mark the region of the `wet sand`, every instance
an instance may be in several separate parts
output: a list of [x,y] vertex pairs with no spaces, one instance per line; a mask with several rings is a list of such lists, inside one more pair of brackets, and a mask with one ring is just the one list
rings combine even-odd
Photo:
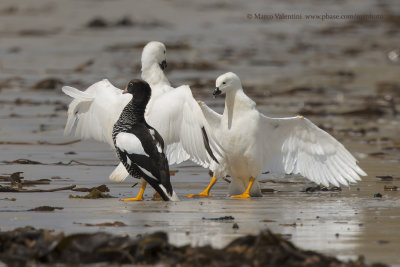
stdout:
[[[385,186],[400,186],[399,122],[398,117],[400,94],[399,61],[388,59],[388,53],[399,48],[399,21],[387,19],[366,23],[345,20],[337,21],[257,21],[246,16],[255,12],[337,13],[341,14],[369,12],[383,14],[400,12],[399,5],[394,1],[380,3],[373,1],[343,1],[334,8],[327,1],[317,7],[313,1],[300,5],[290,2],[276,2],[267,8],[261,0],[246,5],[238,1],[231,4],[198,4],[176,1],[133,4],[129,1],[82,1],[78,3],[62,2],[56,4],[50,1],[18,2],[5,0],[0,5],[0,49],[2,56],[0,60],[0,176],[20,171],[27,180],[50,179],[51,184],[26,188],[54,188],[75,184],[79,187],[91,187],[106,184],[110,189],[109,194],[117,198],[92,200],[70,199],[69,195],[83,195],[87,193],[64,191],[48,193],[0,193],[0,229],[4,231],[27,225],[69,233],[99,231],[133,235],[161,230],[168,232],[172,244],[210,245],[221,248],[235,238],[269,228],[274,232],[284,234],[299,247],[314,250],[344,259],[355,259],[361,254],[366,257],[366,261],[400,265],[398,250],[400,243],[400,191],[384,191]],[[190,84],[194,95],[221,113],[224,99],[211,97],[215,78],[223,72],[234,71],[241,77],[247,94],[256,100],[260,111],[271,116],[305,115],[337,138],[360,160],[360,166],[369,174],[361,182],[339,192],[301,192],[305,187],[314,186],[304,178],[261,175],[262,186],[276,191],[247,201],[231,200],[226,196],[228,183],[220,179],[214,188],[210,199],[188,199],[184,195],[199,192],[209,183],[208,171],[188,162],[171,168],[179,171],[171,180],[182,201],[174,203],[151,201],[152,189],[145,192],[146,201],[138,203],[119,203],[118,198],[131,196],[137,193],[138,187],[130,188],[137,181],[132,179],[120,184],[108,181],[108,175],[117,163],[115,154],[108,146],[90,140],[67,145],[56,145],[77,139],[62,134],[66,119],[66,106],[71,100],[60,92],[62,83],[82,88],[105,77],[121,88],[131,78],[139,76],[141,47],[149,40],[163,41],[167,44],[168,77],[174,85]],[[65,208],[52,212],[25,212],[29,209],[45,205]],[[84,226],[84,223],[125,222],[125,227]],[[47,164],[5,164],[16,159],[27,159]],[[96,17],[102,17],[106,27],[86,27]],[[217,221],[202,219],[234,216],[232,221]],[[127,15],[133,24],[126,26],[121,21]],[[65,165],[72,160],[98,166],[90,166],[73,163]],[[38,84],[49,77],[57,80]],[[375,176],[392,176],[385,180]],[[239,229],[232,229],[234,223],[238,223]],[[382,198],[373,197],[381,192]]]

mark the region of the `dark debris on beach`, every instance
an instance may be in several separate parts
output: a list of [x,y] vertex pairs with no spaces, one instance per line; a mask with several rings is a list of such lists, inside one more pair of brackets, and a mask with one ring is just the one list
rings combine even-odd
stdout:
[[268,230],[262,232],[258,235],[250,235],[237,238],[225,247],[221,249],[215,249],[210,246],[198,247],[184,246],[178,247],[169,243],[167,234],[163,232],[157,232],[135,238],[127,236],[118,236],[103,232],[66,235],[62,233],[54,234],[52,230],[37,229],[30,227],[25,227],[6,232],[0,232],[0,261],[10,266],[43,265],[50,266],[56,264],[90,264],[99,263],[111,265],[130,264],[163,264],[163,266],[289,266],[347,266],[351,267],[372,266],[387,266],[383,264],[366,265],[362,257],[355,261],[343,262],[333,257],[327,256],[311,251],[301,250],[279,235],[274,234]]
[[114,197],[108,194],[104,193],[102,193],[106,191],[101,191],[101,187],[99,191],[99,189],[95,187],[88,194],[83,196],[77,195],[69,195],[69,198],[73,198],[88,199],[97,199],[110,198],[114,198]]

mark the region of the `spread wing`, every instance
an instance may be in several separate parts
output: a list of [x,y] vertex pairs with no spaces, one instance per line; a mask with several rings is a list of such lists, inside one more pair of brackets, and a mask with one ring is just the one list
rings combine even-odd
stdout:
[[211,132],[215,135],[216,135],[216,131],[218,131],[220,127],[221,123],[222,115],[216,112],[209,107],[203,102],[201,102],[200,105],[200,107],[209,126]]
[[193,97],[190,88],[185,85],[165,93],[153,100],[153,102],[147,113],[147,120],[149,124],[156,129],[163,138],[167,146],[166,153],[170,164],[179,163],[185,160],[189,159],[207,168],[211,161],[220,154],[221,149],[211,132],[210,127],[205,118],[198,104]]
[[85,91],[81,91],[72,87],[66,86],[62,87],[62,91],[73,98],[73,100],[70,104],[68,110],[68,117],[64,132],[67,135],[73,135],[85,139],[93,139],[110,144],[113,148],[112,131],[113,127],[123,109],[132,98],[132,94],[122,94],[122,90],[115,87],[106,79],[105,79],[90,86]]
[[[211,154],[219,157],[221,149],[211,133],[211,129],[198,104],[194,99],[189,86],[182,86],[151,99],[146,112],[146,121],[157,130],[164,140],[166,153],[170,164],[179,163],[189,159],[207,168],[213,160]],[[103,80],[94,84],[83,92],[71,87],[66,86],[62,89],[64,93],[74,98],[68,109],[68,118],[64,133],[73,135],[86,139],[90,138],[108,143],[113,147],[112,130],[114,125],[123,109],[133,96],[129,94],[122,94],[122,90],[115,87],[107,80]],[[121,163],[110,176],[110,180],[123,181],[129,174]]]
[[357,161],[343,145],[326,132],[319,128],[309,120],[301,116],[285,118],[271,118],[261,115],[260,122],[262,126],[262,130],[259,137],[263,142],[264,150],[264,158],[265,168],[271,172],[300,174],[314,182],[328,186],[330,183],[336,186],[345,185],[360,180],[360,175],[365,177],[366,173],[357,165]]

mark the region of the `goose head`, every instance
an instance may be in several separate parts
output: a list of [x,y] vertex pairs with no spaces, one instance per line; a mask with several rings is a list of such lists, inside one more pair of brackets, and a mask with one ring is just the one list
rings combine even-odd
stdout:
[[160,42],[156,41],[152,41],[152,42],[147,43],[143,50],[141,59],[142,67],[142,71],[156,64],[163,70],[167,67],[166,54],[166,48],[164,44]]
[[232,72],[229,72],[219,76],[216,81],[216,87],[213,93],[214,97],[215,96],[225,93],[229,93],[229,92],[238,90],[241,86],[241,82],[239,78],[236,74]]
[[135,103],[139,106],[145,107],[150,99],[151,95],[151,89],[148,83],[143,80],[139,79],[132,79],[128,84],[123,91],[123,95],[124,94],[128,93],[133,95],[132,100]]

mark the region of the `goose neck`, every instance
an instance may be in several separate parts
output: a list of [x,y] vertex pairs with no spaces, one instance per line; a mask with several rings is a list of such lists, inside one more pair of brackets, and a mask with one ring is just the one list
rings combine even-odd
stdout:
[[120,116],[125,123],[129,123],[131,124],[145,122],[144,113],[145,113],[146,105],[141,104],[137,103],[133,100],[131,100],[125,107],[122,112]]
[[163,71],[157,63],[155,63],[147,67],[142,67],[142,79],[149,83],[151,87],[152,86],[160,83],[164,83],[169,85],[169,82],[165,75]]

